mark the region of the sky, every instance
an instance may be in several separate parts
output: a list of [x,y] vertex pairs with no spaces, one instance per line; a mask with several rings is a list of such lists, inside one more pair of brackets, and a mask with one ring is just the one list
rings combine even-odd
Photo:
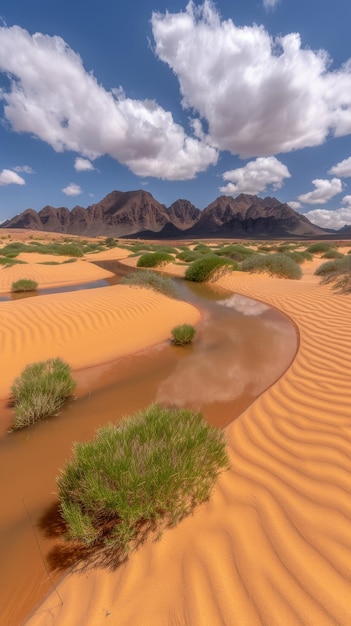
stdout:
[[235,197],[241,193],[277,197],[322,227],[338,229],[351,222],[351,0],[320,0],[317,4],[303,0],[221,0],[213,1],[150,0],[61,2],[42,0],[2,0],[0,7],[0,222],[29,208],[90,206],[114,190],[126,191],[144,189],[168,207],[179,198],[186,198],[201,210],[222,194]]

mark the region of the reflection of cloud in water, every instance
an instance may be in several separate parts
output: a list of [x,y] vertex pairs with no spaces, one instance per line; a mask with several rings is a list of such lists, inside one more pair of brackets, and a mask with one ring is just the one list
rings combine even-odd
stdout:
[[209,324],[203,329],[203,335],[190,353],[180,358],[172,374],[160,384],[157,395],[157,401],[178,406],[190,406],[197,408],[215,402],[228,402],[240,397],[244,392],[256,396],[276,380],[288,366],[292,359],[295,348],[295,333],[291,324],[274,324],[269,320],[258,320],[253,323],[242,325],[231,322],[230,332],[226,328],[225,333]]
[[218,302],[220,305],[235,309],[239,312],[245,315],[255,316],[261,314],[269,309],[267,305],[238,294],[235,294],[228,299]]

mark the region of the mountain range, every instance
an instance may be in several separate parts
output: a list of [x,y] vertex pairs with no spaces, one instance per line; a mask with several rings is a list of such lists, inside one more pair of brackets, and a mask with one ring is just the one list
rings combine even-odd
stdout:
[[[235,198],[228,196],[221,196],[202,210],[198,209],[189,200],[179,199],[168,207],[158,202],[148,191],[139,190],[126,192],[113,191],[100,201],[85,208],[76,205],[70,212],[66,207],[55,208],[51,206],[46,206],[38,212],[30,208],[1,224],[0,228],[16,228],[90,236],[138,237],[146,239],[197,238],[213,237],[234,238],[270,238],[299,237],[313,238],[333,236],[330,232],[317,226],[285,204],[272,197],[260,198],[254,195],[242,194]],[[351,227],[345,227],[340,231],[334,232],[334,236],[351,237]]]

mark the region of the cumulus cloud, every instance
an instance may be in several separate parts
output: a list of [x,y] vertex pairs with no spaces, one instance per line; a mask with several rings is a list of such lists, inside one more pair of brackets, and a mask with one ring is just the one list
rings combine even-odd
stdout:
[[7,169],[3,169],[0,173],[0,184],[1,186],[5,186],[11,184],[25,185],[25,180],[14,171],[12,170]]
[[12,169],[17,172],[22,172],[28,174],[34,174],[35,172],[30,166],[26,165],[22,166],[17,166]]
[[341,228],[345,225],[351,225],[351,206],[346,207],[333,210],[321,209],[315,209],[308,212],[303,215],[313,223],[323,228],[328,228],[337,230]]
[[351,195],[346,195],[342,200],[343,204],[350,205],[351,205]]
[[330,169],[328,173],[334,175],[341,177],[351,177],[351,157],[350,157],[346,159],[345,159],[334,166]]
[[324,204],[330,200],[333,197],[342,191],[342,184],[341,180],[337,178],[334,178],[330,180],[324,179],[314,179],[312,182],[316,189],[303,195],[298,196],[298,200],[304,203],[311,204]]
[[262,157],[258,158],[254,161],[249,162],[246,166],[225,172],[222,176],[224,180],[230,181],[226,186],[220,187],[220,191],[224,193],[231,194],[246,193],[254,195],[265,190],[270,184],[275,191],[281,187],[285,178],[289,178],[290,174],[288,168],[275,157]]
[[262,25],[237,27],[231,19],[222,20],[210,0],[206,0],[200,7],[189,1],[185,11],[177,13],[152,13],[152,25],[156,55],[172,69],[179,81],[184,107],[196,112],[207,121],[210,140],[217,148],[247,157],[270,155],[322,144],[330,133],[339,136],[351,134],[351,61],[335,71],[329,71],[330,59],[324,50],[315,51],[303,47],[298,32],[272,38]]
[[190,179],[216,162],[218,157],[217,151],[206,141],[187,135],[182,127],[174,121],[171,113],[165,110],[153,100],[134,100],[126,97],[122,89],[105,90],[91,73],[86,72],[80,56],[69,47],[61,37],[53,37],[39,33],[32,35],[18,26],[9,27],[3,26],[0,30],[0,68],[10,79],[10,86],[0,90],[0,97],[4,102],[5,117],[15,132],[27,132],[48,143],[57,151],[72,150],[90,160],[106,154],[125,164],[136,174],[142,176],[153,176],[170,180]]
[[300,209],[302,206],[300,202],[296,201],[290,201],[286,203],[294,210]]
[[62,189],[62,192],[68,196],[72,196],[72,197],[80,195],[82,192],[82,190],[80,186],[74,183],[70,183],[68,186]]
[[85,159],[80,157],[76,157],[74,167],[76,171],[90,171],[95,170],[95,168],[91,161],[89,159]]

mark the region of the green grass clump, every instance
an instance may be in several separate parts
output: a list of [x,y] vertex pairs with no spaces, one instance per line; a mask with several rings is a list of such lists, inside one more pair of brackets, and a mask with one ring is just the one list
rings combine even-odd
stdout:
[[169,408],[154,404],[124,420],[119,425],[109,424],[98,431],[94,440],[84,443],[76,443],[73,449],[73,458],[66,463],[57,480],[60,509],[67,528],[67,539],[79,542],[84,545],[106,550],[118,560],[125,556],[142,542],[151,530],[160,535],[165,528],[174,526],[198,504],[208,499],[218,473],[229,467],[223,432],[214,428],[203,421],[201,414],[190,410]]
[[335,245],[325,242],[317,242],[313,244],[312,244],[307,247],[307,251],[313,254],[325,253],[329,251],[333,248],[335,248]]
[[284,252],[285,255],[293,260],[298,264],[300,265],[304,263],[305,261],[309,261],[313,260],[313,255],[309,252],[305,251],[291,250],[292,251],[288,250]]
[[172,338],[172,342],[176,345],[183,346],[192,342],[195,336],[196,332],[195,328],[189,324],[182,324],[178,325],[171,330]]
[[299,265],[285,254],[277,253],[273,254],[256,254],[249,257],[242,263],[240,270],[253,273],[267,273],[272,276],[276,276],[281,278],[296,279],[300,279],[302,275],[302,271]]
[[177,298],[178,293],[174,282],[171,278],[149,270],[140,270],[131,273],[124,277],[119,283],[134,286],[148,288],[152,289],[169,297],[173,298]]
[[173,256],[167,253],[163,252],[148,252],[141,255],[137,262],[137,267],[143,267],[148,268],[161,266],[173,261],[174,260]]
[[217,249],[215,253],[220,256],[225,256],[235,261],[240,262],[244,260],[248,257],[253,255],[254,251],[242,245],[238,244],[232,244],[224,246]]
[[174,246],[168,245],[162,245],[156,244],[155,246],[154,244],[153,251],[156,252],[162,252],[170,254],[177,254],[178,250]]
[[0,265],[2,265],[8,267],[9,267],[15,264],[26,264],[26,262],[21,260],[14,259],[7,257],[0,257]]
[[216,255],[204,255],[204,256],[194,261],[186,270],[185,275],[186,280],[197,282],[204,282],[214,278],[226,271],[232,271],[238,268],[237,264],[233,261],[225,257],[220,257]]
[[57,413],[64,403],[67,397],[71,395],[75,387],[75,383],[71,376],[71,369],[69,365],[58,358],[41,362],[37,362],[29,365],[24,369],[20,376],[16,378],[11,389],[11,394],[14,406],[15,417],[13,428],[18,429],[28,426],[45,417],[51,416]]
[[20,280],[13,282],[11,288],[11,292],[13,293],[26,292],[33,291],[37,290],[39,284],[35,281],[30,279],[20,279]]
[[333,259],[342,258],[344,255],[337,250],[335,249],[331,249],[329,250],[323,254],[321,258],[326,259]]
[[202,255],[201,252],[197,252],[193,250],[188,249],[180,252],[177,255],[177,259],[181,261],[183,261],[187,263],[192,262],[198,259],[203,257],[203,253]]
[[211,248],[207,245],[201,242],[196,245],[195,246],[193,249],[195,252],[199,252],[201,254],[207,254],[212,253],[212,252]]
[[348,256],[343,256],[342,258],[332,259],[334,260],[327,261],[319,266],[315,271],[315,275],[320,276],[325,276],[331,274],[336,274],[340,275],[341,273],[345,273],[351,271],[351,258]]

